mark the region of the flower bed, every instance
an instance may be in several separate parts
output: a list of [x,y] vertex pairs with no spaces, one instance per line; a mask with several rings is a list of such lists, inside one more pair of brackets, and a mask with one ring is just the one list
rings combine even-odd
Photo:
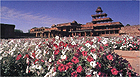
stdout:
[[[57,36],[55,38],[49,39],[12,39],[6,40],[2,39],[0,43],[0,58],[2,66],[1,71],[2,69],[2,75],[7,76],[12,76],[10,75],[19,76],[90,76],[137,76],[138,74],[132,71],[130,63],[125,59],[124,59],[117,54],[113,52],[114,46],[120,47],[116,45],[118,44],[110,42],[116,40],[115,38],[117,37],[112,38],[96,37],[67,37],[61,38]],[[140,40],[136,38],[137,39],[132,41],[138,41],[138,45],[136,42],[136,48],[139,44]],[[139,48],[138,46],[138,50],[139,50]],[[120,44],[123,42],[119,43]]]

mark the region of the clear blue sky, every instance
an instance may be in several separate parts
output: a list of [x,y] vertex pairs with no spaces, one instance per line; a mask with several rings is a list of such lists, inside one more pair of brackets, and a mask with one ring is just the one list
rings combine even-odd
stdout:
[[124,25],[128,24],[133,25],[138,25],[139,23],[139,1],[1,1],[1,10],[0,8],[1,16],[1,23],[9,24],[13,24],[17,26],[14,28],[22,30],[25,32],[28,32],[28,30],[34,27],[51,27],[51,25],[56,24],[71,22],[74,20],[78,22],[78,23],[85,24],[92,21],[92,19],[91,15],[97,14],[96,13],[95,11],[99,5],[102,8],[103,12],[108,14],[108,17],[112,18],[113,22],[120,22]]

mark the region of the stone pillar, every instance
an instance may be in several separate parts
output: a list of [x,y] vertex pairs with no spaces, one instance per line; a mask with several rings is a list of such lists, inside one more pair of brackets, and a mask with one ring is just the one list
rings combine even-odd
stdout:
[[86,33],[85,31],[85,35],[86,37]]
[[93,33],[90,31],[90,35],[91,37]]
[[73,38],[73,34],[72,32],[72,36]]
[[81,31],[79,34],[80,38],[81,36]]
[[44,33],[44,37],[46,37],[46,33]]
[[53,37],[54,37],[52,32],[51,35]]
[[36,37],[38,37],[38,34],[37,36],[38,33],[36,33]]
[[76,37],[76,32],[75,35]]
[[50,38],[50,31],[48,34],[48,38]]

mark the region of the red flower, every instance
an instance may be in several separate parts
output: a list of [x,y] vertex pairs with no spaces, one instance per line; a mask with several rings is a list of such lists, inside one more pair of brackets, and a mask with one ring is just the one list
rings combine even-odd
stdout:
[[69,68],[72,68],[73,63],[70,62],[65,65],[69,66]]
[[23,55],[19,54],[16,59],[17,60],[19,60],[22,56]]
[[89,50],[93,53],[97,50],[93,48],[94,49]]
[[132,50],[132,48],[129,49]]
[[82,69],[83,71],[82,66],[78,66],[76,70],[78,73],[81,73]]
[[52,45],[56,48],[59,46],[56,44]]
[[87,51],[83,51],[82,54],[83,56],[87,56]]
[[57,65],[61,64],[60,61],[62,60],[58,60],[57,63]]
[[59,44],[59,46],[64,46],[64,42],[61,41]]
[[118,73],[117,69],[116,68],[112,68],[111,71],[113,75],[117,75]]
[[35,53],[32,53],[32,55],[35,59]]
[[65,47],[69,44],[65,44],[64,47]]
[[97,62],[98,67],[101,68],[101,63]]
[[108,44],[104,44],[104,46],[108,46]]
[[76,72],[72,72],[71,75],[71,77],[77,77],[77,73]]
[[72,60],[71,61],[76,64],[79,62],[78,58],[74,56]]
[[130,73],[129,71],[128,76],[131,77],[131,72]]
[[29,58],[29,55],[27,53],[26,56],[23,58],[27,58],[25,57]]
[[90,56],[88,56],[87,61],[90,62],[95,60]]
[[34,62],[35,65],[35,62],[39,61],[39,59],[36,59]]
[[67,71],[69,67],[68,65],[64,65],[65,67],[66,72]]
[[59,51],[60,52],[57,48],[54,53],[56,55],[58,55]]
[[91,75],[86,75],[86,77],[91,77]]
[[128,66],[131,70],[132,68],[132,67],[129,62]]
[[113,57],[110,53],[107,57],[108,60],[112,60],[113,58]]
[[62,64],[61,63],[58,67],[58,69],[60,72],[65,71],[65,66]]
[[41,59],[42,62],[45,62],[43,61],[45,60]]

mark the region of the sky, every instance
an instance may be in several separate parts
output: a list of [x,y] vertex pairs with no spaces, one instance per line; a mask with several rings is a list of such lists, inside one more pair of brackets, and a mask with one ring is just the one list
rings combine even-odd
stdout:
[[112,18],[113,22],[121,22],[124,26],[127,24],[134,25],[138,25],[139,23],[139,1],[135,0],[129,1],[32,1],[34,0],[26,1],[21,0],[17,1],[3,0],[1,2],[1,6],[0,10],[1,14],[0,15],[1,19],[0,23],[10,24],[14,24],[15,25],[15,29],[19,29],[26,33],[30,29],[34,27],[50,27],[54,24],[58,24],[71,22],[75,20],[76,22],[81,24],[85,24],[92,21],[92,19],[91,15],[95,15],[97,13],[95,12],[98,6],[102,7],[103,13],[107,13],[108,17]]

